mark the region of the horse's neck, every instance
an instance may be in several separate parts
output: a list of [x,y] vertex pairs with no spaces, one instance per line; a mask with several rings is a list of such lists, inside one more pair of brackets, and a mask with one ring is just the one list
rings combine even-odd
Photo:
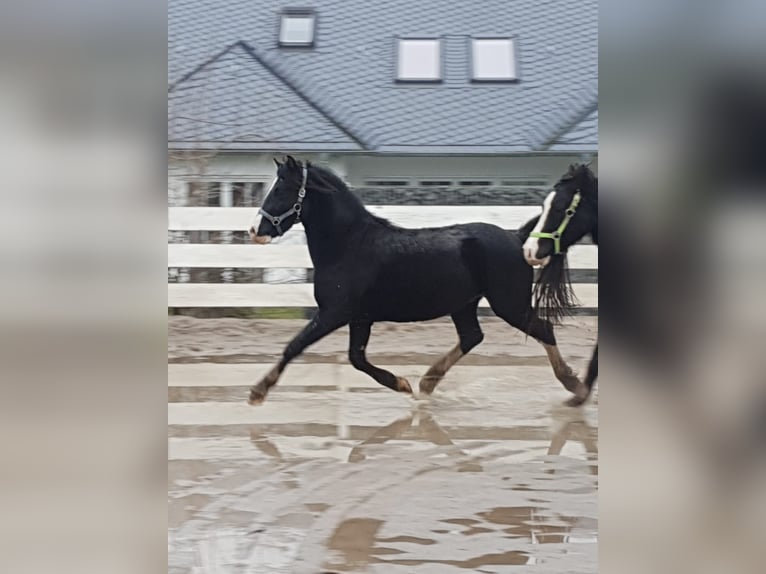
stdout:
[[332,199],[328,197],[312,209],[310,218],[304,220],[304,227],[306,234],[309,251],[315,267],[333,264],[343,256],[349,247],[355,244],[356,235],[362,233],[372,215],[360,204],[353,203],[345,204],[341,203],[343,198]]

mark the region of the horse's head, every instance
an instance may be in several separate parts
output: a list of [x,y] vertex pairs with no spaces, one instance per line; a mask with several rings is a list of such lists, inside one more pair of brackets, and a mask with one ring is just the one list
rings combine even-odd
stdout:
[[292,156],[288,156],[283,164],[274,159],[277,169],[276,178],[266,196],[256,219],[248,230],[253,242],[261,244],[269,243],[273,238],[285,234],[300,219],[306,192],[306,186],[308,174],[308,165],[297,162]]
[[524,255],[530,265],[548,265],[551,256],[565,253],[569,247],[588,233],[592,232],[597,223],[598,211],[597,195],[598,191],[598,181],[588,165],[571,165],[567,173],[555,184],[554,189],[546,198],[543,205],[543,211],[537,224],[524,244]]

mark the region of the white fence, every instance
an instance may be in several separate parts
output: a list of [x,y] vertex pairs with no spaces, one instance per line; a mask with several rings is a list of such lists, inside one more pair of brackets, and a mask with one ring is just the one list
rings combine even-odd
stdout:
[[[291,275],[280,278],[279,269],[305,270],[312,267],[305,241],[305,234],[300,226],[296,226],[284,238],[288,242],[271,245],[237,244],[184,244],[172,243],[168,245],[168,268],[260,268],[270,270],[263,283],[169,283],[168,288],[168,307],[314,307],[313,285],[306,282],[307,274],[298,272],[299,283],[295,283],[295,270]],[[478,221],[492,223],[509,230],[516,229],[541,211],[540,206],[369,206],[370,211],[404,227],[430,227]],[[221,232],[244,231],[249,227],[256,210],[249,207],[169,207],[168,231],[216,231]],[[570,250],[569,263],[573,270],[598,270],[597,246],[591,245],[578,245]],[[594,309],[598,307],[598,283],[574,283],[574,290],[583,308]],[[274,283],[288,279],[291,283]],[[484,299],[480,305],[486,307],[487,303]]]

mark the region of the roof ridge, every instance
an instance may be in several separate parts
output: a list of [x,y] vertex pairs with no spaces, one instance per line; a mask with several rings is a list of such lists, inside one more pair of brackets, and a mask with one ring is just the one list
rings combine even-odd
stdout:
[[369,149],[365,142],[339,120],[333,116],[315,101],[310,98],[298,88],[295,84],[268,62],[251,46],[247,42],[240,40],[234,44],[241,47],[270,73],[286,86],[311,107],[363,149]]
[[181,84],[187,81],[203,69],[218,60],[229,52],[239,44],[239,42],[235,42],[218,52],[198,65],[175,81],[171,83],[168,89],[168,93],[172,92]]
[[597,92],[589,97],[586,103],[578,112],[571,115],[569,121],[564,121],[557,129],[553,129],[547,134],[531,142],[531,148],[536,151],[545,151],[559,139],[563,135],[570,131],[598,108],[598,94]]

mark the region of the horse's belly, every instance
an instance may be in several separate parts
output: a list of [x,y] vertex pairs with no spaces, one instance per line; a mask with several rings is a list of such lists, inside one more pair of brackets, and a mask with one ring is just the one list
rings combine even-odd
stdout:
[[433,277],[425,278],[410,277],[406,280],[391,280],[387,285],[382,283],[374,288],[365,299],[365,307],[368,315],[378,321],[390,321],[403,322],[428,320],[448,315],[462,308],[480,295],[477,288],[468,278],[457,278],[453,277],[448,278]]

